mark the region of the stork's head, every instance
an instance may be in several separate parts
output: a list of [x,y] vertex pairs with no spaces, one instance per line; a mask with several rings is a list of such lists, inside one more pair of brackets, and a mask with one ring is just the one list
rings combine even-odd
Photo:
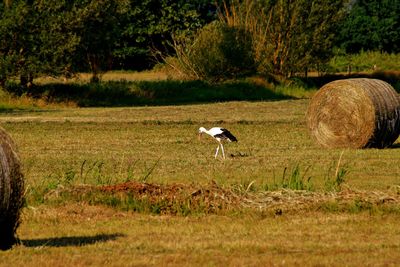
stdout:
[[199,141],[203,133],[205,133],[207,131],[204,127],[200,127],[198,133],[198,135]]

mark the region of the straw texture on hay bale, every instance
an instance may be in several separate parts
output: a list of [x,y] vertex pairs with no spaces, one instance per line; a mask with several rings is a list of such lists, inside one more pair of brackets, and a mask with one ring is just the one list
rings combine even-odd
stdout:
[[17,153],[15,144],[5,130],[0,127],[0,249],[5,250],[10,248],[19,241],[16,235],[16,231],[20,222],[20,212],[24,202],[24,179],[20,167],[20,161]]
[[321,87],[312,99],[307,112],[307,124],[312,136],[321,146],[331,148],[365,148],[369,147],[382,148],[390,146],[398,138],[400,131],[400,100],[396,91],[387,83],[381,80],[364,78],[355,78],[353,79],[339,80],[331,82]]

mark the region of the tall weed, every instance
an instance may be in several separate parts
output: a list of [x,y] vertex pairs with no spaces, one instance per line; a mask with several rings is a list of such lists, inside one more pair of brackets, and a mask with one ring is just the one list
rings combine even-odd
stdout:
[[[344,184],[346,180],[345,177],[349,172],[348,166],[347,165],[343,165],[341,166],[342,157],[344,153],[344,151],[342,151],[340,156],[336,164],[336,167],[334,164],[330,166],[327,173],[325,177],[325,183],[324,183],[326,192],[327,191],[339,191],[342,189],[342,185]],[[335,170],[333,174],[332,175],[333,170]]]
[[274,179],[273,183],[268,183],[263,185],[263,189],[269,191],[277,190],[282,189],[299,190],[314,191],[314,186],[311,180],[313,176],[308,176],[308,172],[311,166],[306,167],[304,171],[302,171],[299,164],[294,165],[296,166],[290,168],[286,167],[284,169],[281,177],[277,179],[274,174]]

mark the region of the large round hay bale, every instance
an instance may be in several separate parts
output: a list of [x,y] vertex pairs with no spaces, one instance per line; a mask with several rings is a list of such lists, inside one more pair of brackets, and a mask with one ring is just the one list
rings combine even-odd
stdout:
[[307,112],[307,123],[312,136],[317,142],[324,147],[333,148],[365,148],[369,147],[380,148],[388,147],[394,143],[398,137],[400,132],[400,100],[396,91],[387,83],[381,80],[364,78],[355,78],[353,79],[337,80],[324,85],[315,95],[312,99]]
[[16,235],[16,231],[20,222],[20,215],[21,209],[24,203],[24,179],[21,172],[20,163],[15,144],[5,130],[0,127],[0,249],[5,250],[10,248],[19,241]]

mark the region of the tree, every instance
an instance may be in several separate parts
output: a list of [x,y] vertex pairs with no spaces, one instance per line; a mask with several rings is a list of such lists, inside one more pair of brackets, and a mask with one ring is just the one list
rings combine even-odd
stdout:
[[119,0],[83,0],[79,1],[75,1],[73,5],[75,11],[74,16],[75,16],[74,25],[70,30],[79,37],[79,43],[75,54],[74,61],[75,68],[82,70],[90,69],[93,75],[92,81],[96,81],[99,79],[98,75],[111,67],[113,58],[113,53],[121,37],[124,26],[123,24],[126,13],[128,11],[129,1]]
[[308,69],[327,62],[332,54],[332,45],[337,23],[340,19],[341,12],[343,7],[343,0],[334,0],[330,1],[318,0],[311,1],[305,0],[295,0],[289,1],[279,0],[268,11],[268,13],[274,13],[268,26],[268,37],[267,53],[271,55],[270,59],[270,63],[273,73],[282,75],[286,77],[294,73],[304,71]]
[[141,69],[148,68],[154,65],[154,59],[152,53],[152,49],[160,50],[165,53],[172,53],[168,49],[167,43],[172,40],[172,35],[180,33],[188,33],[193,32],[215,19],[215,9],[214,0],[191,0],[187,1],[179,0],[130,0],[129,10],[124,18],[122,35],[117,47],[113,52],[119,68],[130,68]]
[[348,6],[348,10],[346,18],[340,27],[341,30],[336,42],[337,46],[340,47],[349,53],[357,53],[362,50],[367,51],[379,51],[391,53],[396,53],[400,52],[400,0],[355,0]]
[[230,26],[241,27],[252,33],[255,53],[257,56],[257,64],[262,72],[275,74],[287,77],[294,73],[306,70],[310,68],[327,62],[332,54],[332,46],[336,29],[339,22],[342,17],[344,4],[346,0],[332,0],[328,1],[322,0],[275,0],[253,1],[252,0],[240,1],[231,1],[229,7],[225,3],[223,18]]
[[62,0],[56,1],[36,0],[30,1],[14,0],[9,7],[0,6],[3,10],[0,15],[0,83],[4,85],[7,79],[13,76],[19,76],[21,85],[26,86],[30,85],[35,77],[42,75],[63,75],[80,70],[90,69],[93,74],[93,80],[97,80],[100,72],[106,68],[121,32],[120,15],[126,12],[127,1],[115,0],[78,0],[74,1]]
[[13,1],[11,5],[3,9],[0,16],[0,82],[2,86],[10,77],[19,76],[20,80],[22,86],[27,86],[32,83],[33,78],[42,74],[49,74],[58,75],[63,73],[70,62],[71,56],[78,42],[78,37],[76,36],[67,29],[71,22],[68,13],[64,13],[65,1],[42,1]]

